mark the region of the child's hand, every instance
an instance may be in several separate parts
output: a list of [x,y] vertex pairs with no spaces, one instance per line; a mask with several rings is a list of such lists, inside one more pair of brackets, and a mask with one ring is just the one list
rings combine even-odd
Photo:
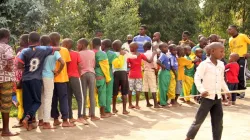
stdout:
[[208,96],[210,94],[206,91],[200,94],[202,98],[203,96],[204,98]]
[[126,51],[122,50],[120,51],[120,55],[125,55],[126,53]]
[[55,71],[53,71],[55,77],[59,75],[58,71],[53,70]]

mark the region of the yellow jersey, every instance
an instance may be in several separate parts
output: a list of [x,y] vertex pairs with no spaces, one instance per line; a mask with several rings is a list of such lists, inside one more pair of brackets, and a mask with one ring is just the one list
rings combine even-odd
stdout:
[[[55,76],[54,81],[56,83],[61,83],[68,82],[69,80],[67,70],[67,62],[70,62],[71,61],[70,54],[68,50],[69,49],[67,49],[63,47],[61,47],[61,50],[59,52],[61,56],[62,59],[64,60],[65,64],[62,70],[59,74],[60,75]],[[58,70],[60,66],[60,63],[58,62],[56,62],[55,70]]]
[[250,40],[247,35],[243,34],[238,34],[238,36],[234,38],[232,36],[229,40],[229,49],[231,53],[235,53],[239,54],[240,57],[244,57],[244,54],[246,54],[248,49],[248,44],[250,44]]
[[177,57],[178,65],[178,80],[184,80],[185,75],[184,70],[185,70],[185,66],[191,67],[193,63],[192,62],[192,61],[187,59],[183,57],[179,57],[178,59]]

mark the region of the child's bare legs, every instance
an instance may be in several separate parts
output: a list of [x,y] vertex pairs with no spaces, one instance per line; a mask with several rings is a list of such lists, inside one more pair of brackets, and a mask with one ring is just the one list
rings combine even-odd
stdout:
[[183,104],[178,103],[178,97],[181,95],[177,94],[176,93],[175,102],[176,104],[180,106]]
[[112,101],[113,105],[112,110],[113,113],[117,113],[119,111],[116,109],[116,105],[117,95],[113,95]]
[[39,119],[38,126],[43,126],[44,122],[42,118],[40,121]]
[[124,115],[131,113],[126,110],[127,99],[127,95],[122,95],[123,109],[123,114],[126,114]]
[[129,109],[135,108],[135,107],[132,103],[132,91],[129,91],[128,97],[129,101]]
[[106,113],[105,112],[105,107],[103,106],[101,106],[100,109],[101,118],[106,118],[111,117],[111,115]]
[[61,124],[63,122],[60,122],[58,118],[56,119],[54,119],[54,121],[53,126],[57,126]]
[[135,107],[136,109],[140,109],[139,103],[140,97],[140,92],[136,91],[136,106]]
[[9,127],[9,113],[3,113],[2,111],[1,115],[2,113],[2,119],[3,127],[1,131],[2,131],[2,134],[0,135],[5,136],[15,136],[20,134],[18,133],[14,133],[10,132]]
[[68,119],[63,119],[62,126],[63,127],[73,127],[77,125],[74,124],[69,122]]
[[161,108],[157,102],[157,97],[155,92],[152,92],[152,94],[154,102],[154,108]]
[[145,106],[150,107],[154,105],[150,104],[149,99],[148,92],[143,93],[145,94],[145,97],[147,105]]

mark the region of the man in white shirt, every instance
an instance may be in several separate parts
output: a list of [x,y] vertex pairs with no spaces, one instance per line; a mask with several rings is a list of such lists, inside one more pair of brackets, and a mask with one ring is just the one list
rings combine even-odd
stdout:
[[208,46],[211,50],[211,56],[204,61],[200,63],[195,74],[194,80],[197,88],[198,90],[201,94],[202,100],[201,99],[201,104],[196,115],[195,120],[188,131],[186,140],[189,140],[194,139],[201,125],[205,119],[208,113],[210,112],[211,118],[213,136],[213,140],[220,140],[221,138],[223,126],[223,112],[221,100],[221,89],[225,92],[229,92],[229,90],[224,80],[224,72],[225,68],[223,62],[220,61],[224,54],[224,47],[221,43],[217,42],[213,42]]
[[130,53],[130,50],[129,45],[133,40],[133,36],[129,34],[128,36],[127,34],[127,42],[124,43],[121,48],[125,51],[129,53]]

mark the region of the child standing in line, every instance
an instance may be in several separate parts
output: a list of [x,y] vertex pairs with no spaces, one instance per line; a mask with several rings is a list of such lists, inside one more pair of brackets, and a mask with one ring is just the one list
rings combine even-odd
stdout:
[[[185,67],[190,67],[194,65],[192,65],[195,61],[194,59],[194,61],[186,59],[185,57],[184,59],[184,48],[180,46],[177,47],[177,51],[178,59],[177,57],[178,65],[178,75],[176,89],[177,99],[179,94],[180,95],[183,90],[183,84],[185,81],[183,80],[187,80],[185,78],[185,73],[184,71]],[[189,100],[188,99],[186,103],[188,104],[192,104],[193,103]],[[177,103],[177,100],[176,101]]]
[[[59,103],[61,115],[62,121],[63,119],[62,127],[71,127],[76,126],[68,121],[69,116],[68,101],[67,86],[67,82],[69,81],[67,69],[67,63],[71,61],[70,55],[68,49],[64,48],[65,47],[60,47],[61,49],[59,52],[61,56],[65,63],[65,65],[62,70],[59,74],[55,76],[54,81],[54,89],[52,101],[51,117],[54,118],[54,124],[52,125],[57,126],[61,124],[61,123],[58,118],[59,117],[58,104],[58,100],[59,102]],[[60,34],[56,32],[54,32],[49,35],[49,36],[51,40],[51,45],[59,47],[60,45]],[[56,70],[57,72],[60,67],[60,63],[58,62],[56,62],[55,70]]]
[[83,103],[83,116],[86,120],[87,119],[86,112],[87,93],[87,89],[89,89],[90,108],[90,115],[91,121],[101,120],[100,119],[100,118],[95,116],[95,107],[96,105],[94,92],[95,86],[95,69],[94,71],[95,65],[95,54],[92,50],[88,50],[87,48],[89,44],[89,43],[86,39],[82,38],[83,39],[78,40],[77,45],[77,49],[78,49],[81,61],[80,60],[81,70],[80,68],[81,80],[82,86],[84,99]]
[[[154,57],[155,58],[152,63],[147,63],[149,62],[144,61],[144,65],[143,67],[144,71],[143,78],[143,92],[144,92],[147,104],[146,106],[149,107],[153,106],[149,101],[148,92],[150,91],[152,94],[154,102],[154,108],[159,108],[159,104],[158,106],[156,95],[157,89],[156,74],[155,76],[157,69],[157,65],[156,63],[157,59],[158,58]],[[151,58],[153,54],[152,49],[151,51],[152,46],[150,42],[146,42],[143,46],[145,52],[144,55],[149,59]]]
[[93,50],[95,53],[95,64],[96,82],[96,86],[98,94],[98,101],[100,108],[101,119],[102,118],[106,118],[111,117],[111,115],[106,113],[105,114],[105,109],[107,101],[106,97],[107,89],[106,85],[111,81],[109,63],[108,58],[106,53],[100,50],[101,46],[101,41],[99,38],[95,38],[92,40]]
[[223,110],[221,100],[221,89],[225,92],[229,92],[229,90],[224,80],[224,72],[225,68],[223,62],[219,61],[223,56],[224,54],[224,46],[220,43],[216,42],[209,44],[210,50],[211,48],[210,54],[211,56],[204,61],[199,65],[195,74],[195,83],[202,97],[201,104],[196,115],[195,120],[191,126],[187,134],[186,140],[189,140],[194,139],[200,127],[204,121],[207,116],[207,115],[210,111],[211,118],[213,138],[215,140],[220,140],[222,135],[223,125]]
[[168,98],[167,94],[169,89],[170,81],[170,63],[169,57],[165,54],[168,52],[168,45],[165,43],[163,43],[159,45],[159,48],[161,51],[160,57],[158,58],[157,63],[161,68],[159,72],[158,73],[158,87],[160,95],[159,100],[160,98],[160,105],[164,107],[168,107],[167,100],[168,102]]
[[[196,88],[194,83],[194,79],[195,69],[194,63],[193,63],[190,65],[185,66],[184,73],[185,74],[183,82],[183,88],[181,96],[186,98],[181,100],[189,104],[193,104],[190,100],[190,98],[184,96],[186,96],[195,95],[197,94]],[[185,56],[184,58],[190,61],[192,61],[192,59],[190,57],[191,51],[191,47],[189,46],[185,46],[184,49]]]
[[[239,55],[235,53],[231,53],[229,58],[229,62],[225,67],[226,76],[226,80],[228,87],[230,91],[236,90],[239,88],[237,87],[239,82],[238,78],[239,72],[239,66],[237,62],[239,59]],[[235,105],[236,103],[236,99],[237,93],[233,93],[231,94],[232,100],[232,105]]]
[[[51,107],[53,93],[54,87],[54,75],[56,76],[57,74],[61,72],[65,64],[61,57],[60,53],[57,51],[55,51],[54,54],[50,55],[45,58],[42,74],[43,86],[43,91],[41,97],[41,105],[38,111],[39,126],[43,126],[43,129],[53,129],[49,122],[50,121]],[[50,44],[50,40],[49,36],[45,35],[40,38],[40,45],[43,46],[49,46]],[[55,65],[57,61],[60,63],[60,67],[58,71],[55,71]]]
[[[108,58],[110,70],[109,69],[111,80],[109,83],[109,84],[106,85],[107,89],[106,99],[107,103],[106,101],[105,113],[112,115],[111,114],[111,105],[113,93],[113,89],[114,79],[112,67],[115,66],[116,66],[116,68],[121,68],[123,66],[124,60],[124,56],[122,55],[120,55],[118,59],[117,55],[112,51],[111,52],[112,47],[112,43],[110,39],[104,39],[101,44],[101,47],[102,51],[106,52]],[[113,113],[117,113],[116,111]],[[118,64],[118,67],[117,66]]]
[[44,62],[45,58],[49,55],[53,53],[53,51],[60,50],[60,48],[55,48],[44,46],[39,46],[40,42],[40,36],[39,34],[35,32],[31,32],[29,35],[29,42],[30,46],[27,48],[23,49],[20,55],[19,56],[18,68],[22,69],[24,68],[23,76],[22,79],[23,97],[24,117],[22,122],[24,127],[29,131],[36,128],[36,126],[32,124],[32,120],[35,116],[37,111],[41,104],[42,81],[42,74]]
[[178,66],[178,62],[176,57],[177,53],[177,46],[175,44],[171,44],[169,47],[169,50],[171,54],[170,55],[170,59],[169,57],[170,61],[171,69],[170,73],[171,77],[170,82],[171,80],[169,87],[168,93],[168,97],[171,101],[171,104],[174,106],[182,105],[175,101],[177,100],[179,95],[177,94],[176,93],[177,76]]
[[[140,93],[142,90],[142,81],[141,64],[143,59],[149,63],[151,63],[152,62],[154,57],[156,53],[155,51],[150,59],[149,59],[143,54],[141,54],[137,52],[138,46],[138,44],[134,42],[133,41],[130,45],[130,48],[131,54],[137,56],[137,58],[128,58],[127,61],[129,65],[130,63],[130,68],[131,68],[129,72],[129,90],[130,88],[129,95],[129,108],[131,109],[133,108],[140,109],[139,103]],[[133,106],[132,103],[132,91],[135,90],[136,92],[136,106]]]
[[[202,61],[203,51],[201,48],[197,48],[195,51],[195,59],[197,59],[197,61],[193,64],[195,64],[194,67],[195,73],[198,66],[199,66]],[[194,91],[193,95],[198,95],[199,93],[199,92],[196,87],[196,85],[194,85],[193,90]],[[200,97],[195,96],[194,99],[197,103],[200,101]],[[208,45],[207,47],[208,51],[210,49]]]
[[28,38],[29,34],[24,34],[20,37],[20,41],[19,43],[20,47],[18,48],[17,49],[15,60],[15,72],[16,88],[17,86],[16,91],[16,93],[18,105],[17,104],[18,108],[17,106],[18,110],[18,114],[17,117],[19,121],[20,122],[12,127],[13,128],[18,128],[23,126],[22,124],[23,112],[24,114],[23,106],[22,83],[22,77],[23,69],[18,69],[18,57],[20,54],[22,50],[23,49],[28,47],[29,46],[28,42]]
[[[82,88],[82,84],[80,78],[80,70],[81,68],[80,63],[81,61],[80,56],[78,52],[72,50],[73,44],[73,40],[66,38],[67,39],[63,39],[62,46],[68,49],[68,50],[70,54],[71,61],[67,63],[67,69],[69,80],[67,87],[68,85],[68,102],[69,116],[69,120],[72,124],[73,123],[76,121],[80,123],[84,123],[82,124],[87,125],[89,124],[83,119],[83,107],[84,103],[83,102],[84,100]],[[78,119],[76,120],[73,117],[72,105],[72,101],[73,93],[75,97],[77,102],[78,112]]]
[[0,109],[2,117],[2,123],[3,127],[4,128],[0,129],[2,131],[1,136],[15,136],[20,134],[18,133],[12,133],[9,129],[9,114],[11,109],[12,103],[13,81],[14,83],[13,74],[14,76],[13,65],[13,58],[14,60],[13,52],[14,54],[12,47],[8,45],[10,38],[10,31],[4,28],[0,28],[0,64],[1,62],[0,69],[0,103]]
[[[115,68],[113,64],[114,78],[113,95],[113,113],[117,113],[119,111],[116,108],[116,103],[117,97],[119,90],[120,86],[121,88],[122,99],[123,107],[123,114],[128,115],[126,114],[130,114],[129,113],[126,108],[127,100],[127,95],[129,91],[128,83],[127,68],[127,54],[125,54],[125,56],[123,64],[121,68]],[[122,42],[119,40],[115,40],[112,44],[112,46],[115,52],[118,57],[122,56],[124,54],[122,50]]]

